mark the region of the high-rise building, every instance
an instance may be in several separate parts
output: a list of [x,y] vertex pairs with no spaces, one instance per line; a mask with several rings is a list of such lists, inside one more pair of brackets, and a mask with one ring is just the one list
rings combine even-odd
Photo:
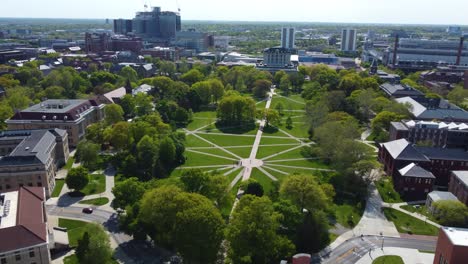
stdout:
[[131,33],[133,29],[132,26],[132,20],[128,19],[118,19],[114,20],[114,33],[117,34],[121,34],[126,35],[127,33]]
[[295,30],[294,28],[290,28],[284,27],[281,32],[281,47],[283,48],[290,49],[294,49],[295,47]]
[[356,51],[357,32],[356,29],[344,29],[342,30],[341,47],[341,51],[349,52],[353,52]]
[[[160,7],[154,7],[152,11],[146,12],[138,12],[135,17],[132,21],[132,32],[138,36],[147,39],[163,40],[167,41],[170,40],[175,39],[176,33],[181,30],[181,19],[179,13],[166,11],[162,12]],[[114,23],[114,30],[117,34],[121,28],[123,22]]]

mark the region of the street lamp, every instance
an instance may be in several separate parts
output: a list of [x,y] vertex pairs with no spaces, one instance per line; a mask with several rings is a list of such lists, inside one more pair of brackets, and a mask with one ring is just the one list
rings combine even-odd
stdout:
[[380,234],[382,239],[382,243],[381,248],[383,251],[384,243],[384,239],[383,234],[381,231]]

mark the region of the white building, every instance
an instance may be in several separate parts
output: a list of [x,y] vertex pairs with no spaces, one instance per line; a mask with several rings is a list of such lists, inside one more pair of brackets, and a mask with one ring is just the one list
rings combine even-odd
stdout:
[[353,52],[356,51],[357,33],[356,29],[344,29],[342,30],[341,47],[341,51],[349,52]]
[[295,29],[293,28],[283,27],[281,33],[281,47],[283,48],[290,49],[294,49],[295,47]]

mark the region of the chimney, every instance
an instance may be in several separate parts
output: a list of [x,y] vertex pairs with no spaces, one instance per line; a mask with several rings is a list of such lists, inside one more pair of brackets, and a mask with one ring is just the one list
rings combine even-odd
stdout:
[[397,33],[395,36],[394,50],[393,53],[394,53],[393,56],[393,68],[395,68],[397,59],[397,55],[399,42],[399,36]]
[[460,65],[462,54],[464,42],[464,36],[461,36],[460,40],[460,44],[459,47],[456,61],[456,65]]

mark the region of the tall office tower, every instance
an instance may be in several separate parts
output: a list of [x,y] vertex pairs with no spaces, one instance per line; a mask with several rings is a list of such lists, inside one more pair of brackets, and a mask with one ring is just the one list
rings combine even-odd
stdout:
[[283,29],[282,27],[281,40],[281,46],[282,48],[293,49],[295,48],[295,30],[294,28],[290,28],[284,27]]
[[353,52],[351,51],[356,51],[356,45],[357,35],[357,31],[354,29],[343,29],[342,32],[341,47],[341,51],[348,51]]

